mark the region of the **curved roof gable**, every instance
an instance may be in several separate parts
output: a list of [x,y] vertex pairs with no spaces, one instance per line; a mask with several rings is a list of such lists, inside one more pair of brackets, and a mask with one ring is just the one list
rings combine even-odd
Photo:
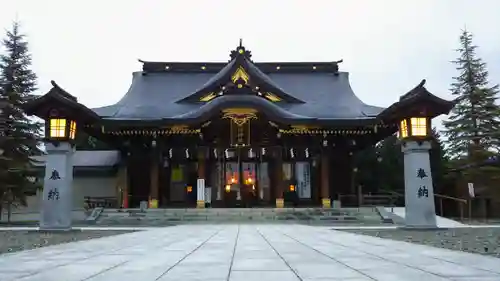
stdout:
[[283,101],[289,103],[304,103],[304,101],[300,100],[284,90],[256,66],[251,60],[251,52],[247,50],[242,46],[240,40],[240,46],[235,50],[231,52],[231,61],[203,85],[188,96],[178,101],[179,103],[186,102],[207,102],[215,98],[224,94],[226,89],[234,87],[235,85],[248,87],[252,90],[253,94],[261,96],[275,102]]

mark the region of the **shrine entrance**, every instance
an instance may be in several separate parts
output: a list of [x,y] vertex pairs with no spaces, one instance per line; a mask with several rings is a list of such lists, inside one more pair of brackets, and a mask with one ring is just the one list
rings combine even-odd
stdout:
[[222,201],[224,207],[239,207],[248,208],[272,204],[270,196],[270,183],[267,162],[263,162],[261,153],[256,153],[251,149],[247,150],[231,149],[226,149],[224,153],[225,155],[215,172],[218,178],[218,183],[217,198]]

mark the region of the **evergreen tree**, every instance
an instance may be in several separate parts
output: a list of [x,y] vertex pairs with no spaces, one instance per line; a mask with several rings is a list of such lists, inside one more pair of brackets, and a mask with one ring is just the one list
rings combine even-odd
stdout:
[[451,86],[451,92],[455,96],[457,104],[452,110],[448,121],[444,122],[445,129],[444,134],[448,140],[447,152],[452,159],[465,158],[469,164],[479,163],[489,156],[492,149],[499,151],[499,145],[500,123],[498,119],[500,111],[500,107],[495,103],[498,90],[498,85],[490,86],[488,79],[488,72],[486,68],[486,64],[476,54],[477,46],[472,43],[473,37],[471,33],[464,30],[460,37],[459,58],[452,63],[456,64],[459,75],[453,78],[454,81]]
[[26,193],[31,193],[38,187],[34,180],[36,176],[33,167],[32,156],[43,153],[39,148],[42,124],[29,118],[24,112],[21,106],[37,97],[33,94],[36,89],[36,76],[31,69],[31,57],[25,35],[20,32],[20,26],[18,22],[14,22],[11,30],[7,31],[6,36],[2,42],[4,49],[0,57],[0,97],[6,101],[8,105],[2,111],[2,117],[8,121],[4,129],[5,137],[1,144],[4,152],[4,159],[0,160],[0,195],[0,215],[3,206],[7,206],[10,220],[11,205],[26,205]]
[[445,176],[448,165],[448,160],[446,156],[444,147],[442,143],[440,135],[437,129],[433,128],[431,133],[432,135],[432,146],[430,152],[429,151],[430,156],[430,160],[432,175],[434,190],[435,193],[440,193],[444,190],[445,180]]

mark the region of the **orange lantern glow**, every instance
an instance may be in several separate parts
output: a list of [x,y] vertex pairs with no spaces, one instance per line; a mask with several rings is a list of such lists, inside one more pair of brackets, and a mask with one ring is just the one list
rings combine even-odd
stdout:
[[291,192],[295,191],[295,185],[291,185],[290,184],[289,189]]
[[187,186],[186,189],[188,193],[191,193],[193,189],[192,186]]

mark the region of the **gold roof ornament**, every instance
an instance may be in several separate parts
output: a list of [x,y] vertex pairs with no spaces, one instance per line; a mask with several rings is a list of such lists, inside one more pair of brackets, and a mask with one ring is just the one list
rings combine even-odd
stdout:
[[253,119],[257,119],[257,110],[249,108],[229,108],[222,110],[223,114],[222,118],[227,119],[232,119],[230,120],[236,124],[236,125],[241,126],[248,122],[249,120]]

